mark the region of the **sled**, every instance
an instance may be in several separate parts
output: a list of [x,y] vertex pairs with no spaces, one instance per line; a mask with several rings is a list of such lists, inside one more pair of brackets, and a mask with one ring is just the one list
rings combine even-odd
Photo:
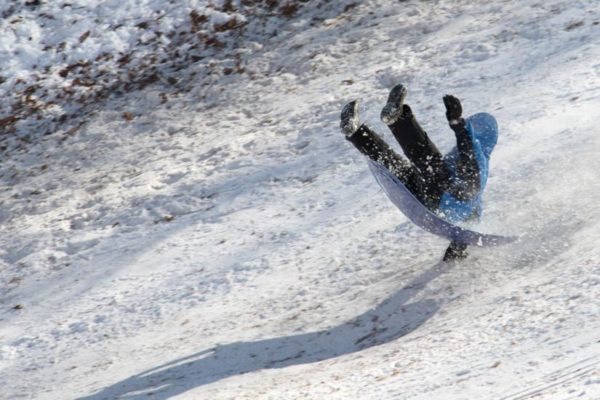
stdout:
[[506,236],[482,233],[460,227],[443,219],[425,207],[406,187],[403,183],[384,166],[371,160],[368,160],[370,169],[376,180],[393,204],[412,222],[426,231],[438,236],[446,238],[457,243],[469,245],[484,246],[494,246],[506,244],[516,241],[519,238],[515,236]]

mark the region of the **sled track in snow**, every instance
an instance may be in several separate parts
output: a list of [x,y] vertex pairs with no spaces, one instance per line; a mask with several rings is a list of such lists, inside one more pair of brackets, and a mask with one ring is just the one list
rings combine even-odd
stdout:
[[563,368],[559,369],[548,374],[542,378],[545,382],[511,395],[501,398],[501,400],[524,400],[534,398],[545,395],[550,390],[566,384],[574,384],[582,391],[581,385],[576,385],[574,381],[583,381],[585,377],[590,377],[594,375],[600,376],[600,353],[572,364]]

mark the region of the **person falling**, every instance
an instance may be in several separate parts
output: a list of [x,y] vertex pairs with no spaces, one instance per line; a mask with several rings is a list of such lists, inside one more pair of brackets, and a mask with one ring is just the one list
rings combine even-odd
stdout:
[[[341,115],[341,129],[346,139],[356,147],[360,152],[374,161],[384,166],[398,178],[417,199],[431,211],[450,223],[457,223],[480,219],[482,211],[482,195],[486,186],[489,170],[489,160],[498,136],[497,122],[493,116],[487,113],[478,113],[463,119],[461,101],[453,95],[445,95],[443,99],[446,109],[446,117],[450,127],[455,133],[457,145],[444,157],[417,121],[409,105],[404,103],[408,91],[403,84],[398,84],[391,90],[386,104],[381,112],[381,119],[388,127],[400,145],[406,157],[404,158],[395,152],[379,135],[366,125],[360,123],[357,100],[352,101],[344,106]],[[444,254],[444,262],[467,258],[467,245],[452,241]]]

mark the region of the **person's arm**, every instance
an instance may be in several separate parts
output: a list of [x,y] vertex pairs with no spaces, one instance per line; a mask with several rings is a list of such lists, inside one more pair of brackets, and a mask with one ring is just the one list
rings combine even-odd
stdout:
[[455,96],[447,95],[443,98],[446,109],[446,114],[450,127],[454,131],[457,141],[458,159],[456,165],[456,177],[449,191],[453,195],[459,200],[468,201],[472,199],[479,193],[481,184],[480,177],[480,171],[475,152],[473,140],[466,128],[466,123],[462,116],[462,107],[460,102]]

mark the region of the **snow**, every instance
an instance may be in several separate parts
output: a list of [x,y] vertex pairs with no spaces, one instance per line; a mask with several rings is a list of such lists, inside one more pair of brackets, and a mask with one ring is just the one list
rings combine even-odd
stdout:
[[[363,1],[270,3],[243,1],[81,1],[0,4],[1,131],[0,140],[0,399],[113,399],[117,398],[238,399],[356,398],[365,399],[600,399],[600,216],[598,175],[600,140],[596,118],[599,102],[600,4],[592,1]],[[454,143],[445,119],[442,96],[449,93],[462,99],[465,113],[492,112],[500,125],[500,138],[493,155],[481,231],[523,235],[520,242],[496,248],[473,249],[470,258],[455,266],[439,262],[447,243],[410,224],[382,194],[362,157],[339,132],[339,113],[346,102],[360,97],[362,119],[392,142],[378,116],[393,84],[406,83],[409,103],[434,141],[446,152]]]

